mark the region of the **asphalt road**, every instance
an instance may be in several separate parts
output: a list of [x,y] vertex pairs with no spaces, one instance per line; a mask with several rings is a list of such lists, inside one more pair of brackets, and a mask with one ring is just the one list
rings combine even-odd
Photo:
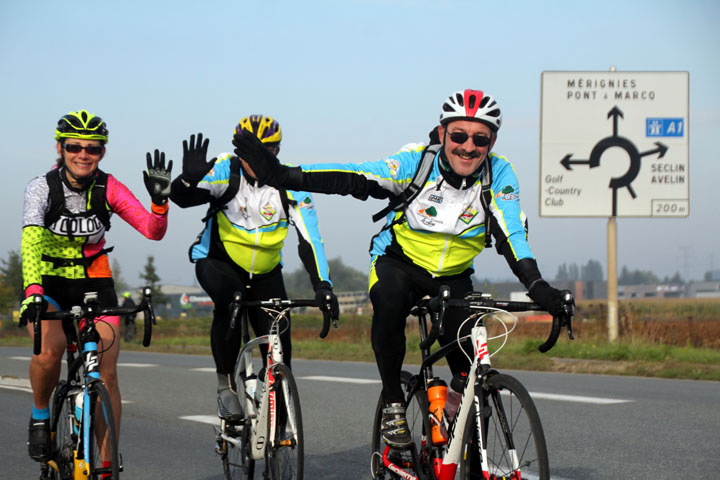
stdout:
[[[628,377],[510,371],[531,390],[539,409],[548,441],[553,479],[596,480],[611,478],[656,479],[692,478],[697,479],[717,478],[720,471],[720,383]],[[121,352],[119,371],[124,403],[120,447],[127,479],[221,479],[221,463],[214,451],[215,379],[212,358],[199,356]],[[295,360],[293,366],[300,392],[304,425],[307,479],[370,479],[370,429],[380,388],[374,364]],[[32,400],[27,379],[29,348],[0,347],[0,479],[37,479],[37,465],[26,456],[26,429]]]

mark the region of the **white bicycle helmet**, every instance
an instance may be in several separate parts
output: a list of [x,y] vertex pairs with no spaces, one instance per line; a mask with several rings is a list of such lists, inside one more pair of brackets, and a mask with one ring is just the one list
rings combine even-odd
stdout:
[[476,120],[488,125],[495,133],[500,128],[502,119],[502,113],[496,101],[491,95],[487,94],[480,90],[476,90],[466,89],[467,90],[454,92],[443,104],[440,116],[440,122],[443,126],[456,119]]

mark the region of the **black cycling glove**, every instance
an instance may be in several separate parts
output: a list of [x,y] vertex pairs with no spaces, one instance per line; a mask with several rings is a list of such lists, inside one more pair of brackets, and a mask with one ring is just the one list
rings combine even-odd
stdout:
[[339,303],[335,294],[333,293],[332,288],[328,282],[322,280],[315,289],[315,299],[319,304],[320,309],[324,312],[329,312],[332,319],[338,320],[339,316]]
[[147,171],[143,171],[144,183],[151,197],[152,202],[157,205],[162,205],[166,203],[170,194],[171,178],[171,173],[173,161],[170,159],[166,169],[165,162],[165,152],[160,152],[156,149],[154,152],[154,163],[149,152],[146,154],[147,164]]
[[189,145],[187,140],[183,140],[183,168],[181,177],[186,182],[194,186],[212,169],[217,158],[213,158],[210,162],[206,161],[209,138],[203,141],[203,137],[202,133],[198,133],[196,142],[195,135],[191,135],[189,141]]
[[284,169],[289,168],[282,165],[274,154],[258,139],[254,133],[242,129],[240,132],[236,133],[233,138],[234,151],[237,156],[247,162],[255,175],[256,179],[262,183],[277,187],[282,186],[276,177]]
[[39,295],[33,294],[25,298],[21,304],[20,313],[19,326],[22,327],[29,323],[33,323],[41,313],[47,309],[47,302],[43,297],[41,302],[37,302],[36,299]]
[[529,291],[529,295],[532,300],[543,308],[554,317],[557,317],[567,313],[567,307],[570,305],[574,306],[574,299],[571,294],[569,301],[565,297],[570,292],[566,290],[559,290],[552,287],[544,280],[538,280]]

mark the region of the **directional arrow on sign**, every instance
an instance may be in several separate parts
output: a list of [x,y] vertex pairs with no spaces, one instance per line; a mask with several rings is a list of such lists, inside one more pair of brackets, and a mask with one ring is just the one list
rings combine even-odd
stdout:
[[572,154],[567,154],[560,163],[568,170],[572,170],[571,165],[575,164],[578,165],[589,165],[590,169],[599,166],[599,157],[595,158],[588,159],[582,160],[579,159],[575,160],[572,159]]
[[629,139],[618,135],[618,118],[624,118],[623,112],[615,105],[607,114],[607,119],[612,117],[613,125],[613,135],[599,141],[593,148],[588,159],[572,159],[572,154],[567,154],[560,162],[566,170],[572,170],[571,165],[587,165],[591,168],[598,167],[603,153],[609,148],[618,147],[626,151],[630,159],[630,165],[627,172],[620,177],[612,178],[609,184],[613,194],[612,213],[614,217],[617,213],[617,190],[626,187],[633,199],[637,196],[631,184],[639,173],[641,165],[641,158],[648,155],[658,154],[658,158],[662,158],[669,148],[660,142],[655,142],[657,148],[641,153]]

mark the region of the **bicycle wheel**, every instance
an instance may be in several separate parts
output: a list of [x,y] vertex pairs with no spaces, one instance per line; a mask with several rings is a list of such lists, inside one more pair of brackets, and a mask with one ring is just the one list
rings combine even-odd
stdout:
[[[431,431],[428,416],[428,405],[424,390],[418,390],[413,395],[410,402],[406,407],[406,416],[411,436],[415,447],[420,449],[419,454],[420,467],[426,475],[430,473],[430,446],[427,433]],[[372,432],[372,447],[371,472],[374,479],[382,480],[389,479],[400,479],[401,477],[385,468],[382,459],[386,445],[382,439],[380,430],[383,404],[382,394],[380,396],[376,409]],[[392,449],[391,454],[391,459],[394,464],[406,467],[414,465],[412,450],[408,449],[404,450]],[[401,385],[404,392],[408,392],[412,374],[406,371],[401,371]]]
[[[276,395],[275,404],[277,409],[275,417],[276,421],[275,434],[272,445],[268,445],[266,453],[266,469],[271,480],[299,480],[303,478],[304,453],[304,444],[300,403],[298,389],[290,368],[282,364],[277,364],[273,369],[275,379],[273,389]],[[270,434],[270,425],[268,421],[268,437]]]
[[52,404],[51,437],[54,441],[53,452],[53,457],[57,470],[52,469],[52,478],[59,480],[71,480],[73,477],[74,466],[73,457],[73,452],[77,442],[77,432],[73,414],[75,405],[74,398],[74,394],[70,394],[70,388],[65,380],[61,380],[58,384],[52,396]]
[[249,457],[248,448],[250,426],[249,421],[244,421],[240,424],[232,424],[224,422],[221,423],[222,432],[229,438],[218,437],[217,442],[217,451],[221,456],[223,464],[224,480],[250,480],[254,477],[255,461]]
[[91,479],[115,480],[119,478],[120,467],[116,432],[112,407],[109,394],[104,384],[100,381],[95,381],[89,385],[89,392],[91,413],[90,438],[90,456],[87,460]]
[[[489,378],[483,392],[490,410],[489,417],[485,417],[486,446],[488,461],[487,469],[491,480],[529,478],[544,480],[550,479],[548,457],[546,443],[538,411],[525,387],[515,378],[502,374],[496,374]],[[464,453],[462,457],[459,470],[461,479],[479,479],[483,477],[477,439],[477,432],[475,411],[474,406],[463,430]],[[518,468],[513,467],[515,460]]]

